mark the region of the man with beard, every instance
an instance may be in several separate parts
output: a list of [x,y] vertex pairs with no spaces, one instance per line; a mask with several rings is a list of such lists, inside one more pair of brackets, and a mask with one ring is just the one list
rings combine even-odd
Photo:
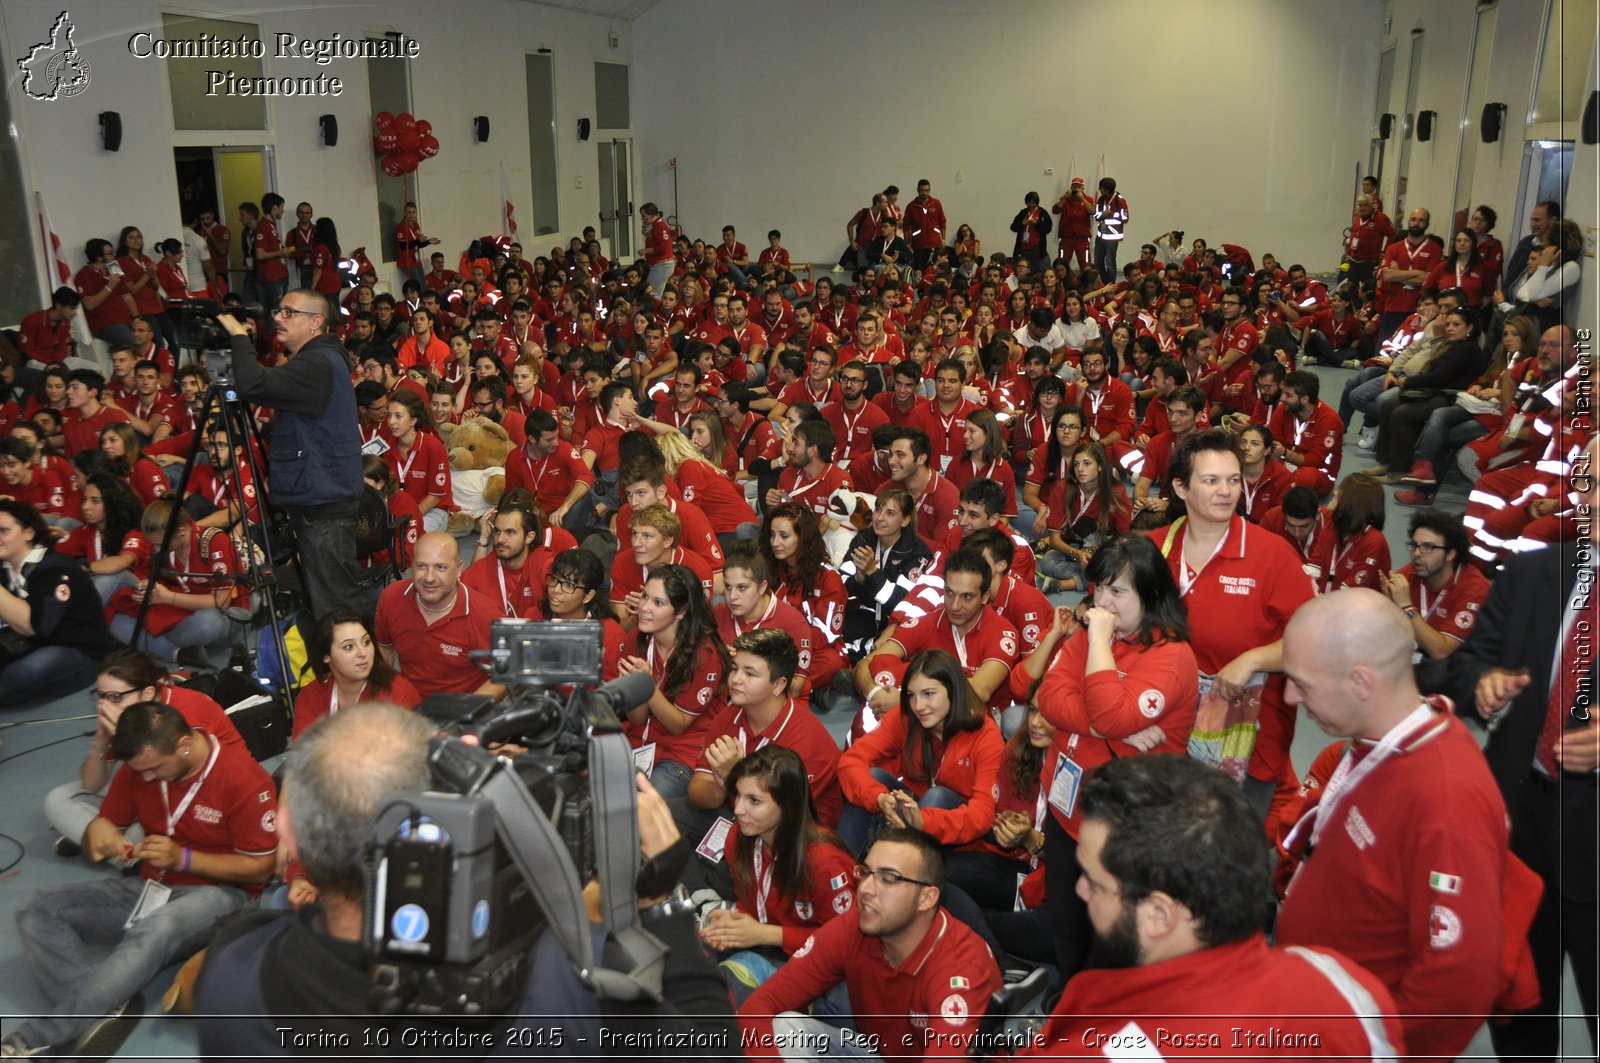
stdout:
[[1426,209],[1416,208],[1409,213],[1404,238],[1389,245],[1384,252],[1376,275],[1378,282],[1377,296],[1381,313],[1378,341],[1387,340],[1416,307],[1418,296],[1429,274],[1444,258],[1441,244],[1426,235],[1432,217]]
[[1237,786],[1211,766],[1172,754],[1119,758],[1101,767],[1084,788],[1077,891],[1088,907],[1093,936],[1088,968],[1072,979],[1026,1057],[1054,1058],[1090,1045],[1118,1058],[1166,1055],[1280,1058],[1289,1055],[1374,1059],[1396,1056],[1402,1045],[1392,997],[1373,975],[1331,951],[1269,948],[1263,933],[1271,895],[1267,846],[1257,816]]
[[1292,468],[1291,483],[1308,487],[1321,496],[1332,491],[1340,470],[1345,425],[1334,410],[1320,400],[1320,378],[1307,370],[1298,370],[1285,377],[1277,410],[1268,424],[1275,440],[1274,455]]

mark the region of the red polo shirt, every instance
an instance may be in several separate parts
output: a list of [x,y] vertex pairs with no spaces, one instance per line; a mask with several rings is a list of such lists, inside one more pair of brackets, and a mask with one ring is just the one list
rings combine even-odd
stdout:
[[472,693],[489,681],[487,674],[469,659],[469,650],[488,647],[490,623],[498,612],[467,586],[459,586],[455,603],[447,614],[430,624],[424,620],[416,601],[414,583],[406,581],[392,584],[383,591],[376,613],[375,634],[380,645],[393,648],[406,677],[423,697],[439,692]]

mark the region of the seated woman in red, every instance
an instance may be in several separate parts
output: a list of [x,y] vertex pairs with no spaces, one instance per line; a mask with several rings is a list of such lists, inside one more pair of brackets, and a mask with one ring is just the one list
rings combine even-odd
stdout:
[[410,682],[391,667],[377,651],[375,639],[368,620],[352,610],[340,609],[325,615],[313,634],[308,646],[311,667],[316,678],[301,687],[295,703],[292,742],[318,721],[356,703],[379,701],[393,703],[405,708],[415,708],[422,699]]
[[741,759],[728,774],[727,787],[732,794],[735,829],[728,833],[726,853],[738,907],[712,912],[702,932],[707,944],[718,951],[734,950],[720,961],[730,988],[738,1004],[809,940],[812,931],[853,907],[855,857],[816,818],[806,767],[798,753],[784,746],[767,745]]
[[601,559],[589,550],[573,547],[555,554],[543,578],[544,596],[536,607],[535,619],[554,621],[597,620],[603,624],[601,680],[609,681],[618,677],[621,657],[630,652],[631,638],[618,621],[606,593],[606,569]]
[[944,650],[926,650],[911,659],[901,685],[901,704],[887,712],[876,729],[857,740],[840,758],[839,779],[847,804],[839,825],[839,834],[855,854],[863,852],[874,815],[879,815],[891,825],[921,829],[949,847],[982,838],[994,827],[998,784],[1005,746],[998,728],[967,679],[958,658]]
[[827,549],[812,510],[792,502],[770,506],[759,537],[760,549],[770,567],[776,584],[771,588],[775,597],[799,610],[815,630],[809,674],[815,690],[828,691],[834,674],[848,668],[842,637],[847,598],[843,581],[838,572],[827,564]]
[[136,561],[135,553],[123,546],[129,532],[139,529],[143,507],[125,480],[108,473],[90,473],[85,479],[80,502],[81,523],[56,545],[57,551],[67,556],[78,558],[89,571],[103,604],[108,602],[115,591],[123,587],[132,587],[138,582],[132,571]]
[[131,425],[126,422],[116,422],[106,426],[100,433],[100,448],[109,458],[116,473],[124,478],[133,489],[142,506],[171,493],[171,485],[160,466],[144,456],[137,436]]
[[1098,549],[1086,571],[1094,590],[1094,605],[1083,614],[1084,626],[1059,646],[1034,700],[1057,729],[1040,780],[1051,812],[1044,825],[1047,914],[1063,979],[1078,971],[1091,937],[1087,909],[1075,891],[1079,873],[1076,856],[1081,788],[1096,769],[1113,759],[1153,751],[1186,754],[1198,702],[1198,671],[1189,642],[1189,620],[1177,583],[1157,544],[1144,535],[1123,535]]

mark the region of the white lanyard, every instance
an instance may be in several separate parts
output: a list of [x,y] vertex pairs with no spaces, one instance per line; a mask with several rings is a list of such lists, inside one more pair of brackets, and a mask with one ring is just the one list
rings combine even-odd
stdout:
[[1305,434],[1311,428],[1311,421],[1309,420],[1302,422],[1297,419],[1292,424],[1291,429],[1294,435],[1295,445],[1298,449]]
[[[662,673],[658,675],[656,671],[656,644],[654,636],[652,636],[646,650],[646,661],[658,690],[664,675],[666,663],[664,661]],[[645,726],[641,736],[641,742],[648,742],[655,717],[653,713],[647,713]],[[644,579],[648,580],[648,575],[646,571]]]
[[840,415],[844,425],[844,434],[839,443],[845,454],[849,454],[851,440],[854,436],[856,426],[864,415],[869,404],[863,400],[861,409],[854,418],[849,417],[847,409],[841,401],[839,408]]
[[175,811],[168,804],[168,784],[162,780],[160,788],[167,819],[166,834],[171,838],[177,824],[193,802],[202,787],[220,754],[221,742],[216,737],[208,735],[211,747],[206,763],[198,779],[192,784]]
[[749,630],[759,629],[767,623],[775,613],[778,605],[778,600],[775,595],[769,594],[769,603],[767,608],[749,629],[745,628],[737,617],[730,612],[730,619],[736,638]]
[[1430,620],[1437,609],[1443,605],[1450,592],[1459,578],[1460,568],[1458,567],[1448,586],[1440,590],[1438,598],[1430,605],[1428,598],[1428,588],[1426,582],[1421,580],[1417,581],[1418,594],[1421,611],[1424,621]]
[[1109,388],[1102,388],[1098,393],[1092,389],[1085,389],[1084,398],[1089,404],[1094,417],[1097,422],[1100,410],[1108,392]]
[[1331,584],[1343,560],[1359,543],[1359,538],[1355,538],[1347,545],[1342,548],[1336,543],[1331,559],[1330,570],[1327,575]]
[[[336,679],[332,679],[330,693],[328,715],[336,715],[340,708],[338,683]],[[359,704],[367,689],[369,683],[364,681],[354,701]]]
[[1255,482],[1254,488],[1248,480],[1241,480],[1241,485],[1245,501],[1245,511],[1247,515],[1254,512],[1255,500],[1266,478],[1264,468],[1263,473]]
[[969,674],[966,636],[952,621],[951,626],[952,638],[956,652],[963,670]]
[[757,920],[763,924],[767,923],[767,899],[770,892],[775,861],[763,867],[765,862],[763,857],[764,843],[758,838],[752,850],[753,871],[756,884],[755,893],[755,901]]
[[518,613],[511,603],[505,579],[505,565],[496,557],[496,573],[498,581],[502,606],[507,617],[518,617]]
[[[1435,714],[1425,702],[1383,736],[1377,745],[1357,764],[1353,764],[1353,746],[1346,749],[1336,770],[1323,789],[1323,794],[1316,808],[1316,814],[1312,829],[1311,844],[1313,848],[1317,845],[1340,800],[1351,791],[1382,763],[1397,752],[1401,743],[1426,724]],[[1298,823],[1290,838],[1291,847],[1299,830]]]
[[403,490],[410,470],[422,448],[422,437],[418,434],[414,436],[409,456],[402,462],[399,457],[398,446],[395,451],[399,484]]
[[1190,593],[1199,577],[1219,553],[1231,533],[1231,523],[1229,528],[1219,540],[1206,560],[1197,568],[1191,569],[1182,552],[1184,547],[1180,546],[1180,598],[1185,597]]
[[1094,507],[1098,499],[1098,493],[1092,493],[1083,496],[1082,500],[1077,506],[1076,516],[1067,530],[1070,530],[1086,517],[1090,509]]

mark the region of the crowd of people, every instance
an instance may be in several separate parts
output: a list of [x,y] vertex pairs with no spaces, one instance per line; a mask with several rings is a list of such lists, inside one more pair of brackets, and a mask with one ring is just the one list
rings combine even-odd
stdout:
[[[1114,180],[1076,179],[1052,207],[1030,192],[1012,224],[1012,252],[986,255],[970,225],[952,227],[925,179],[905,205],[892,185],[850,218],[839,268],[794,264],[776,228],[754,257],[729,225],[715,244],[689,239],[646,203],[639,261],[609,262],[592,230],[529,260],[514,240],[483,237],[451,269],[409,204],[398,237],[399,298],[367,262],[345,270],[332,222],[300,203],[297,228],[280,235],[281,196],[241,205],[246,274],[228,273],[229,230],[209,211],[152,262],[136,229],[87,245],[88,265],[0,354],[10,393],[0,414],[0,704],[68,693],[97,671],[98,727],[79,779],[45,801],[60,853],[130,868],[173,893],[159,914],[117,933],[116,961],[90,975],[64,960],[87,925],[73,915],[132,904],[139,876],[28,904],[20,918],[28,961],[61,1015],[26,1024],[5,1040],[7,1056],[114,1037],[154,972],[205,943],[200,924],[251,903],[276,873],[288,906],[340,913],[321,932],[347,944],[354,886],[327,854],[273,868],[275,790],[217,706],[170,675],[243,638],[258,605],[243,561],[270,503],[208,395],[206,373],[179,344],[166,305],[203,292],[246,309],[229,322],[263,421],[325,414],[323,377],[349,373],[360,453],[272,441],[273,492],[293,470],[310,668],[295,701],[296,748],[367,702],[414,708],[433,694],[508,695],[473,659],[498,618],[601,621],[603,676],[647,675],[652,692],[621,721],[640,770],[695,853],[685,872],[752,1056],[963,1055],[996,989],[1045,963],[1060,997],[1033,1050],[1046,1055],[1136,1015],[1117,1035],[1231,1055],[1461,1053],[1492,1010],[1520,1013],[1493,1033],[1501,1050],[1553,1054],[1565,953],[1594,1030],[1593,816],[1600,729],[1585,713],[1593,682],[1562,653],[1590,621],[1593,572],[1561,561],[1593,534],[1592,357],[1572,318],[1581,271],[1581,234],[1543,202],[1525,244],[1504,255],[1485,204],[1443,242],[1419,208],[1397,232],[1370,186],[1357,200],[1336,285],[1242,247],[1165,232],[1117,267],[1133,210]],[[378,557],[369,596],[342,593],[359,559],[331,548],[328,485],[350,462],[402,531]],[[457,522],[449,434],[474,419],[494,423],[512,441],[499,500],[465,532]],[[1519,566],[1550,583],[1549,628],[1521,632]],[[1303,777],[1289,761],[1301,709],[1335,740]],[[1387,484],[1412,512],[1401,566],[1384,538]],[[1439,482],[1456,469],[1473,484],[1465,514],[1432,506]],[[1357,415],[1374,467],[1341,477],[1345,435]],[[80,309],[111,357],[108,377],[71,340]],[[1315,366],[1353,368],[1335,408]],[[1588,817],[1552,834],[1550,810],[1588,801]],[[206,460],[186,482],[179,474],[197,437]],[[1492,726],[1486,757],[1463,720]]]

